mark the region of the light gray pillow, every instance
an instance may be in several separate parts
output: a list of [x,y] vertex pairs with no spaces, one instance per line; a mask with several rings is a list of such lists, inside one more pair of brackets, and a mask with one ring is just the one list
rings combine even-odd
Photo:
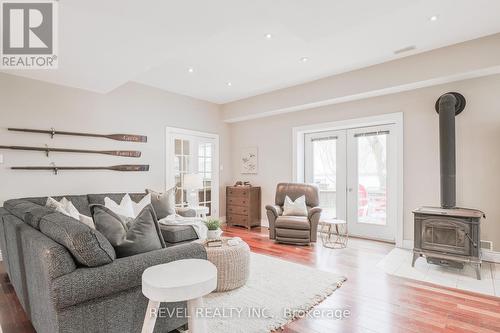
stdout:
[[153,207],[150,205],[146,206],[135,218],[125,218],[115,213],[108,208],[102,205],[91,205],[90,207],[97,230],[104,235],[114,248],[117,258],[125,257],[160,249],[166,247],[160,229]]
[[306,203],[305,195],[303,195],[299,197],[294,201],[288,196],[285,197],[283,216],[307,216],[308,214]]
[[162,219],[168,216],[176,213],[175,204],[175,198],[176,188],[175,186],[170,189],[164,192],[157,192],[150,189],[146,189],[146,193],[151,195],[151,204],[152,204],[158,219]]

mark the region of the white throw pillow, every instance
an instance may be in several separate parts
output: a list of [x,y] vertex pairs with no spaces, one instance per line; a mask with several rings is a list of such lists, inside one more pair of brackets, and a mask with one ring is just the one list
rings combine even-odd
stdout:
[[105,207],[109,209],[115,213],[121,216],[128,218],[136,218],[141,211],[148,205],[151,204],[151,195],[149,194],[144,197],[139,203],[135,203],[131,198],[129,194],[126,194],[121,201],[119,205],[114,201],[108,197],[105,197],[104,201],[105,203]]
[[91,228],[94,229],[96,228],[95,225],[93,218],[82,214],[79,214],[79,221],[85,224]]
[[284,204],[284,210],[283,215],[286,216],[307,216],[307,208],[305,199],[305,195],[302,196],[293,201],[287,196],[286,196]]
[[134,218],[134,210],[132,205],[132,201],[128,193],[122,199],[120,203],[121,204],[118,204],[113,200],[108,197],[105,197],[104,201],[105,203],[105,207],[109,209],[115,213],[121,216],[130,218]]
[[66,211],[69,215],[70,216],[78,220],[80,214],[76,207],[72,204],[72,202],[63,197],[60,202],[63,206]]
[[94,229],[95,229],[95,225],[93,219],[90,217],[79,213],[78,209],[73,205],[71,201],[67,200],[64,196],[59,202],[49,196],[46,203],[46,206],[55,210],[63,214],[71,217],[81,222]]
[[66,210],[65,205],[65,201],[64,203],[65,198],[64,198],[59,202],[51,197],[48,197],[45,206],[49,208],[53,209],[65,215],[70,216],[71,216]]
[[134,218],[138,216],[139,214],[146,206],[151,205],[151,194],[147,194],[147,195],[143,197],[143,198],[140,202],[136,203],[132,201],[132,203],[134,214]]

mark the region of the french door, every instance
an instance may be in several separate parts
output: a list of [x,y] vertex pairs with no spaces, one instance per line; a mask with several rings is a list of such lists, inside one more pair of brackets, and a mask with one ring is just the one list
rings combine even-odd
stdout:
[[212,135],[188,131],[187,130],[167,129],[167,187],[174,185],[177,187],[176,196],[176,206],[181,207],[187,206],[188,191],[184,186],[184,177],[188,174],[197,174],[201,175],[203,187],[198,190],[198,200],[200,206],[204,206],[209,208],[209,212],[206,216],[218,216],[219,187],[218,158],[218,139]]
[[305,134],[305,181],[318,184],[320,191],[320,205],[323,209],[322,218],[335,218],[347,220],[350,235],[390,241],[395,241],[397,210],[397,152],[394,125],[385,125]]

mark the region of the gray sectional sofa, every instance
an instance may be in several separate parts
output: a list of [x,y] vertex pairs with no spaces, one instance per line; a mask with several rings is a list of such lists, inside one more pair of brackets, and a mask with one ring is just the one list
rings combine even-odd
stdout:
[[[69,226],[78,226],[72,218],[44,207],[47,197],[8,200],[4,203],[4,207],[0,209],[0,243],[3,259],[3,263],[22,306],[38,333],[73,332],[140,332],[148,301],[141,293],[141,277],[144,270],[150,266],[188,258],[206,259],[206,253],[202,245],[190,242],[197,238],[191,227],[162,227],[162,233],[166,242],[169,247],[128,257],[115,259],[108,264],[96,267],[87,267],[80,265],[67,246],[68,234],[75,233],[70,229],[61,230],[61,235],[54,235],[53,229],[45,234],[40,229],[40,225],[62,224]],[[89,204],[103,204],[106,195],[119,202],[125,194],[88,194],[90,195],[66,196],[82,214],[90,216]],[[154,332],[169,332],[187,323],[187,318],[158,318]],[[162,304],[171,308],[185,307],[185,302]],[[133,194],[132,199],[137,201],[145,194]],[[57,201],[63,197],[54,197]]]

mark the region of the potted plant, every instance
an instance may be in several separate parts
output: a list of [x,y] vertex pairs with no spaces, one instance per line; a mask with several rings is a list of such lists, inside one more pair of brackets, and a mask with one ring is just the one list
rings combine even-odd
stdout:
[[223,232],[220,228],[221,224],[220,220],[216,218],[209,218],[205,223],[208,229],[207,238],[207,239],[211,240],[220,238]]

